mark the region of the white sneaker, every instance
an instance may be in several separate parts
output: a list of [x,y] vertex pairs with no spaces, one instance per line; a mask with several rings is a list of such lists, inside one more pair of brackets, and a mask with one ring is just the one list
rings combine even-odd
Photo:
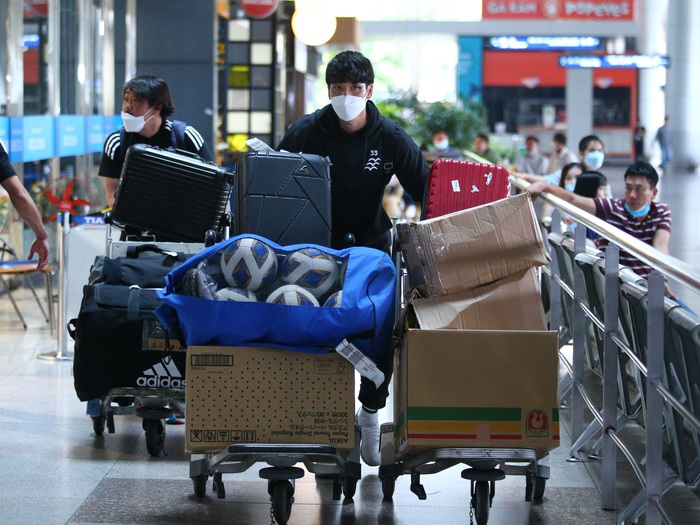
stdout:
[[362,460],[369,466],[379,466],[381,462],[380,453],[380,428],[378,422],[378,414],[369,412],[360,407],[357,412],[356,417],[356,424],[361,428],[361,446],[360,451]]

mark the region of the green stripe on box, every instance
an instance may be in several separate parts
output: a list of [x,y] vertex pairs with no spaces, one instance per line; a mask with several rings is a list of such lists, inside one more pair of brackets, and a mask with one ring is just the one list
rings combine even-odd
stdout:
[[553,422],[559,422],[559,410],[558,408],[554,408],[552,414],[552,416]]
[[477,407],[408,407],[408,419],[415,421],[419,420],[434,421],[522,421],[522,412],[520,408],[499,408]]

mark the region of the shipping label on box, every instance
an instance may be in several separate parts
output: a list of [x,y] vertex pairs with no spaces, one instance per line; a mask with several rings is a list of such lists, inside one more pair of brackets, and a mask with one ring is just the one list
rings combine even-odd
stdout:
[[431,449],[474,447],[535,449],[540,457],[559,445],[557,332],[518,331],[437,330],[410,329],[402,347],[395,356],[395,449],[399,459],[409,458]]
[[238,347],[190,346],[187,353],[186,424],[186,449],[191,452],[211,452],[223,449],[232,443],[312,444],[331,445],[342,451],[352,450],[354,446],[354,369],[345,359],[335,353],[323,354],[310,354],[266,347]]
[[522,194],[489,204],[415,223],[400,223],[397,228],[401,249],[406,261],[410,282],[424,297],[446,295],[488,284],[533,267],[547,264],[550,260],[529,194]]

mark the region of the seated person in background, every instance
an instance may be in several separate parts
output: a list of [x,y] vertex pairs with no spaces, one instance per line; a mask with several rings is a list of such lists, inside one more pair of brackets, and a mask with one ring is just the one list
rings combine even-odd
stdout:
[[[561,171],[561,176],[558,185],[568,191],[573,192],[576,185],[577,177],[585,170],[582,164],[577,162],[573,162],[564,166]],[[542,217],[543,223],[548,227],[551,223],[551,219],[552,209],[550,205],[546,203],[542,203]]]
[[[535,198],[543,192],[550,193],[588,212],[653,247],[663,253],[668,255],[672,221],[671,211],[668,205],[654,201],[658,193],[659,176],[653,166],[643,161],[638,161],[628,167],[624,175],[625,183],[625,198],[621,199],[614,198],[584,197],[543,181],[534,182],[525,190]],[[651,267],[621,249],[619,261],[620,265],[628,266],[642,277],[647,277],[652,271]],[[595,244],[603,250],[610,242],[601,236]],[[668,296],[675,297],[666,286],[666,291]]]
[[[608,197],[607,188],[608,183],[606,177],[602,174],[598,172],[587,171],[580,174],[577,178],[574,184],[573,193],[582,197],[606,199]],[[568,217],[564,217],[563,220],[568,226],[569,231],[573,231],[576,227],[577,223]],[[587,229],[586,233],[587,239],[594,241],[598,239],[598,235],[593,230]],[[571,191],[567,187],[567,191]]]
[[558,132],[553,135],[552,140],[553,151],[550,156],[548,170],[551,173],[562,170],[567,164],[579,162],[578,156],[566,146],[567,138],[564,133]]
[[474,142],[474,152],[491,164],[496,165],[500,165],[501,161],[497,153],[490,149],[488,134],[480,133],[476,135]]
[[517,164],[517,171],[521,173],[544,176],[547,172],[549,160],[540,150],[539,144],[539,140],[536,136],[531,135],[527,136],[525,141],[527,153],[519,157]]
[[[580,140],[579,145],[579,153],[584,171],[599,171],[603,164],[605,156],[603,143],[599,137],[595,135],[587,135]],[[559,185],[561,177],[561,171],[557,170],[543,176],[525,173],[516,174],[528,182],[544,181],[555,185]]]

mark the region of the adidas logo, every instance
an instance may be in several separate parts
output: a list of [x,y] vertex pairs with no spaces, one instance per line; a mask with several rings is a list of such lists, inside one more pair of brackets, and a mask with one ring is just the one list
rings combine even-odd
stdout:
[[142,372],[142,376],[137,379],[137,386],[141,387],[158,388],[164,388],[185,389],[185,380],[170,356],[163,358],[161,362],[156,364]]

